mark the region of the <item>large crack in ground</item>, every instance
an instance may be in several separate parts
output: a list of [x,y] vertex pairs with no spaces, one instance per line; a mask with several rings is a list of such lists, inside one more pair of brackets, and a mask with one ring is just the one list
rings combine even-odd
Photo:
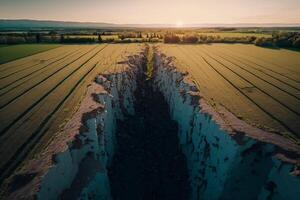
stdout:
[[137,81],[137,89],[135,92],[135,116],[128,116],[123,120],[118,122],[116,137],[117,139],[117,150],[114,156],[112,164],[109,170],[110,181],[112,197],[115,199],[188,199],[189,190],[188,181],[188,173],[185,158],[180,149],[178,137],[178,127],[176,122],[171,119],[168,106],[160,92],[153,90],[152,84],[152,80],[147,77],[150,73],[143,73]]
[[[195,84],[187,77],[187,73],[177,70],[171,58],[159,53],[148,46],[147,50],[139,55],[128,58],[128,62],[123,62],[124,71],[99,75],[96,80],[88,89],[87,94],[76,114],[65,127],[63,133],[53,140],[38,159],[30,161],[8,184],[8,199],[112,199],[119,200],[152,199],[245,199],[249,200],[256,199],[262,200],[269,199],[299,199],[299,160],[286,157],[291,153],[285,154],[275,146],[246,136],[244,130],[258,131],[244,124],[242,131],[234,132],[227,129],[224,122],[204,100]],[[20,185],[20,181],[27,182]],[[236,118],[230,117],[236,122]]]

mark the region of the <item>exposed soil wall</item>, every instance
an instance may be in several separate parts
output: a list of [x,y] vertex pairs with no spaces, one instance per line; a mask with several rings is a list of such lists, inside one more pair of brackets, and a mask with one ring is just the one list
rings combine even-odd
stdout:
[[153,82],[150,70],[152,68],[148,64],[137,78],[137,88],[134,94],[134,106],[135,114],[125,116],[124,120],[119,120],[116,133],[117,147],[116,153],[114,156],[112,164],[109,168],[109,173],[111,189],[111,193],[114,199],[125,200],[129,199],[133,200],[137,200],[141,199],[145,200],[162,199],[166,200],[171,199],[184,200],[188,199],[190,191],[189,190],[188,177],[185,157],[181,151],[177,135],[178,129],[177,123],[171,119],[169,112],[168,105],[165,101],[161,92],[153,90]]

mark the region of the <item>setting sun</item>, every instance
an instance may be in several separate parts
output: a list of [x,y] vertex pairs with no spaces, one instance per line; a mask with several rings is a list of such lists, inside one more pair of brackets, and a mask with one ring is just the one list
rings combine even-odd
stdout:
[[182,27],[183,26],[183,22],[180,20],[176,22],[176,27]]

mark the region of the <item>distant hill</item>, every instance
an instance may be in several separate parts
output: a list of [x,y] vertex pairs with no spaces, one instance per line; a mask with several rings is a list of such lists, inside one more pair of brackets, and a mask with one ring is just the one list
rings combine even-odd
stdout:
[[[40,29],[63,28],[156,28],[173,27],[177,27],[173,24],[121,24],[90,22],[77,22],[61,21],[41,20],[19,19],[0,19],[0,30],[11,30],[34,29]],[[206,27],[300,27],[300,24],[282,24],[270,23],[266,24],[252,23],[245,24],[247,23],[227,24],[211,24],[205,23],[207,24],[186,24],[181,27],[186,28],[193,27],[197,28]]]
[[29,20],[25,19],[20,20],[16,20],[0,19],[0,29],[12,29],[37,28],[98,28],[113,27],[117,27],[119,26],[114,24],[108,23],[103,23],[83,22],[74,22],[58,21],[54,21],[34,20]]

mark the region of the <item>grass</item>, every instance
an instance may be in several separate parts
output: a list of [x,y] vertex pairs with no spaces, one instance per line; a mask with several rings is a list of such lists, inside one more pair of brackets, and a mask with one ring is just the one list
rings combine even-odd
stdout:
[[148,45],[147,48],[147,63],[146,76],[146,80],[150,80],[151,79],[153,75],[154,65],[153,58],[154,60],[153,55],[153,47],[152,49],[150,45]]
[[202,32],[197,33],[200,35],[215,36],[219,36],[224,38],[229,37],[245,37],[250,36],[248,37],[252,36],[259,37],[264,37],[269,38],[273,36],[269,34],[255,33],[244,33],[230,32],[226,33],[228,32],[216,32],[212,33]]
[[91,38],[96,39],[99,37],[96,35],[66,35],[67,38]]
[[106,41],[107,40],[115,40],[119,39],[118,35],[101,35],[102,40]]
[[0,64],[1,64],[15,60],[21,58],[28,56],[45,51],[61,46],[62,45],[54,44],[21,44],[19,45],[5,46],[1,47],[0,45]]

